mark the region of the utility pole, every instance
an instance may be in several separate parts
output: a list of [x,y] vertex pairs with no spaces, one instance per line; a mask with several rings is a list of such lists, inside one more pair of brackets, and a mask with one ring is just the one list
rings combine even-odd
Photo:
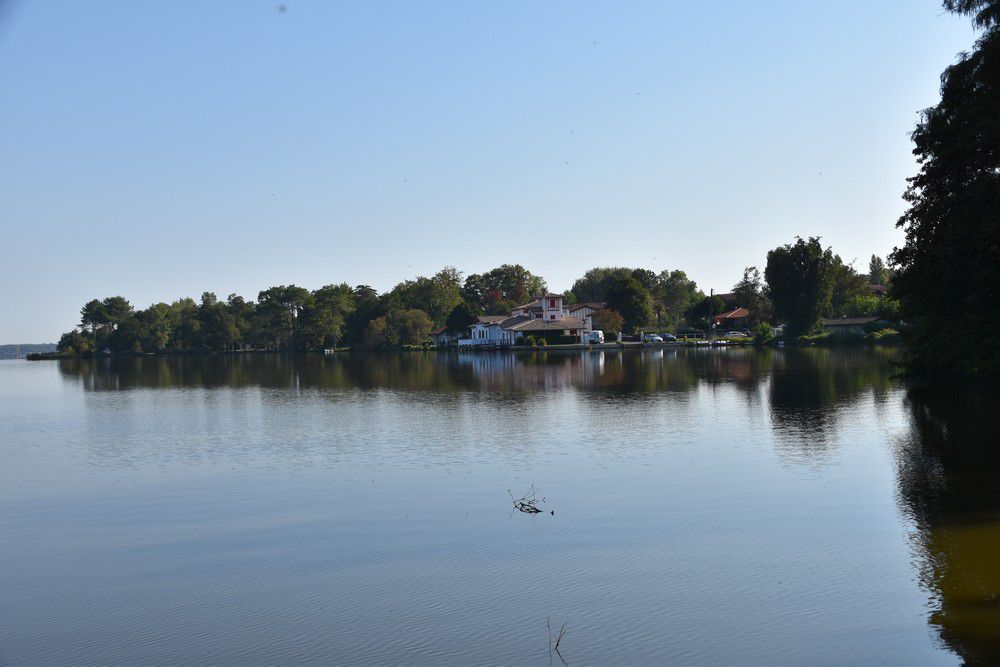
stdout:
[[715,326],[714,319],[714,287],[710,291],[709,314],[709,342],[710,346],[714,339],[714,330]]

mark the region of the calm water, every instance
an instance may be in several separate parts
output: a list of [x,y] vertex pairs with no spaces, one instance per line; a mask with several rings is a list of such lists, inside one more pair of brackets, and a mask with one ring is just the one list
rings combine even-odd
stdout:
[[[949,664],[1000,661],[1000,469],[993,448],[998,403],[986,397],[908,391],[894,382],[889,351],[814,349],[782,352],[743,350],[525,355],[455,354],[104,360],[72,362],[0,362],[0,664],[288,663],[561,665],[549,649],[547,624],[567,627],[560,653],[571,664]],[[535,484],[555,516],[514,513],[506,490],[522,493]]]

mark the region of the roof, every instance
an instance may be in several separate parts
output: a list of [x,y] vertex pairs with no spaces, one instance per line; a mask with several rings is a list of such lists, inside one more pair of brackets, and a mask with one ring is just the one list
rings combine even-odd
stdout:
[[727,319],[739,319],[748,317],[750,315],[748,308],[740,307],[725,313],[714,316],[714,320],[717,321]]
[[886,286],[879,284],[871,284],[867,286],[873,294],[879,295],[883,295],[887,294],[888,290]]
[[500,323],[501,328],[506,329],[511,329],[520,324],[525,322],[538,321],[536,318],[526,315],[517,315],[515,316],[511,316],[507,318]]
[[823,325],[827,327],[864,325],[876,320],[876,317],[867,316],[865,317],[854,317],[832,318],[823,320]]
[[588,307],[595,310],[599,310],[605,307],[605,304],[601,302],[582,302],[580,303],[570,304],[565,306],[565,309],[569,312],[573,312],[573,311]]
[[447,330],[447,326],[443,326],[430,332],[430,335],[439,335],[444,334]]
[[507,329],[514,325],[524,322],[533,320],[532,316],[522,315],[511,316],[505,315],[497,316],[479,316],[476,323],[470,326],[482,325],[483,326],[498,326],[503,329]]
[[570,317],[565,317],[557,320],[546,320],[530,318],[526,318],[520,322],[505,326],[504,329],[523,332],[536,331],[551,331],[581,329],[585,328],[585,323],[582,318]]
[[561,299],[565,296],[561,294],[551,293],[546,293],[543,298],[557,298]]

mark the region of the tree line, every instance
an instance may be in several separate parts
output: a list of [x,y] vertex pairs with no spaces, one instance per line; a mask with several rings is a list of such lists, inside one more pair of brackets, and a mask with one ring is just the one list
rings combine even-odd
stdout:
[[[62,336],[57,347],[63,352],[85,354],[104,350],[139,353],[236,351],[240,350],[303,351],[352,346],[372,349],[424,344],[432,330],[445,325],[451,333],[462,334],[478,315],[499,315],[542,295],[549,289],[544,279],[516,264],[506,264],[484,273],[465,276],[454,267],[446,267],[432,276],[403,281],[382,295],[368,285],[331,284],[312,291],[296,285],[280,285],[258,292],[256,302],[232,293],[224,301],[208,291],[197,301],[189,297],[136,309],[121,295],[91,300],[82,307],[79,325]],[[605,304],[594,316],[594,326],[610,332],[634,333],[647,326],[678,331],[709,328],[711,318],[728,307],[745,306],[751,311],[752,323],[786,320],[794,332],[809,333],[823,316],[879,314],[891,318],[897,308],[892,299],[872,295],[868,282],[888,283],[889,274],[882,260],[873,255],[867,275],[860,274],[813,238],[778,248],[769,253],[763,277],[756,267],[748,267],[727,298],[708,296],[682,270],[653,271],[641,268],[601,267],[588,270],[565,294],[565,303],[589,302]]]
[[[764,274],[755,266],[746,267],[741,278],[727,294],[707,295],[681,270],[664,271],[658,274],[646,269],[612,268],[594,268],[576,281],[567,295],[570,301],[593,301],[606,303],[606,310],[595,313],[595,328],[632,333],[649,326],[681,332],[709,329],[713,316],[740,307],[749,309],[748,326],[753,327],[763,324],[786,323],[788,336],[795,337],[817,331],[822,319],[828,317],[870,316],[888,320],[899,319],[899,303],[886,292],[893,274],[881,257],[872,254],[867,273],[860,273],[828,247],[824,249],[818,236],[778,247],[768,253]],[[870,285],[879,285],[887,289],[874,291]]]
[[84,354],[104,350],[154,353],[253,349],[279,351],[305,351],[345,346],[388,347],[423,344],[432,330],[466,310],[473,319],[477,314],[506,311],[547,290],[544,280],[518,265],[503,265],[483,274],[464,275],[450,266],[431,276],[405,280],[383,295],[368,285],[331,284],[312,291],[296,285],[279,285],[259,292],[255,302],[233,293],[221,301],[214,292],[204,292],[199,301],[186,297],[170,303],[157,303],[138,311],[121,295],[91,300],[83,306],[78,327],[60,337],[59,351]]

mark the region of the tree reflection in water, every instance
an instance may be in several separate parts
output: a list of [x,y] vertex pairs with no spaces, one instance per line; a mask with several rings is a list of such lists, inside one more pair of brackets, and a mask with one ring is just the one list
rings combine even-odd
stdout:
[[[770,436],[779,455],[796,464],[821,465],[832,458],[844,426],[874,428],[869,411],[899,407],[902,396],[894,390],[893,350],[865,349],[808,349],[776,350],[643,349],[620,352],[445,353],[427,352],[287,356],[269,355],[74,360],[59,362],[63,377],[91,392],[160,388],[257,387],[276,390],[272,396],[291,401],[301,392],[314,392],[330,402],[341,400],[342,392],[393,392],[394,399],[421,406],[423,400],[456,405],[468,399],[488,405],[499,402],[527,404],[542,399],[546,392],[565,397],[574,393],[603,409],[582,411],[572,425],[583,433],[602,428],[602,418],[655,420],[670,414],[675,428],[686,420],[703,420],[712,396],[745,396],[745,419],[754,420],[753,432],[764,444]],[[929,622],[946,645],[970,663],[1000,663],[1000,449],[993,417],[1000,413],[1000,392],[911,389],[906,396],[906,435],[893,442],[901,508],[912,521],[915,565],[933,602]],[[339,451],[321,438],[324,453]],[[463,411],[442,411],[460,420]],[[708,397],[708,403],[691,400],[695,396]],[[656,431],[646,431],[651,442]]]
[[[860,350],[829,351],[813,349],[787,352],[741,348],[725,350],[678,349],[505,353],[416,352],[339,354],[334,356],[269,354],[80,359],[59,361],[61,372],[67,380],[80,382],[87,391],[98,391],[182,387],[251,387],[303,389],[382,389],[448,392],[460,390],[534,392],[569,386],[595,392],[623,395],[692,390],[700,384],[733,386],[749,397],[758,396],[774,370],[780,369],[784,374],[777,386],[772,387],[771,400],[776,406],[797,409],[802,400],[826,407],[873,385],[884,388],[888,374],[882,353]],[[823,386],[814,386],[817,372],[823,374]],[[879,357],[880,363],[872,365],[871,356]]]
[[929,620],[943,641],[969,664],[1000,664],[1000,449],[996,426],[1000,392],[980,388],[960,390],[923,388],[910,390],[908,400],[912,431],[896,448],[900,505],[915,525],[914,548],[922,582],[933,597],[934,608]]
[[877,405],[885,400],[896,373],[892,365],[893,351],[875,348],[819,348],[789,349],[776,356],[769,382],[769,400],[772,412],[772,423],[779,453],[792,460],[803,463],[819,463],[828,461],[831,456],[837,422],[850,418],[852,407],[865,397],[871,396]]

